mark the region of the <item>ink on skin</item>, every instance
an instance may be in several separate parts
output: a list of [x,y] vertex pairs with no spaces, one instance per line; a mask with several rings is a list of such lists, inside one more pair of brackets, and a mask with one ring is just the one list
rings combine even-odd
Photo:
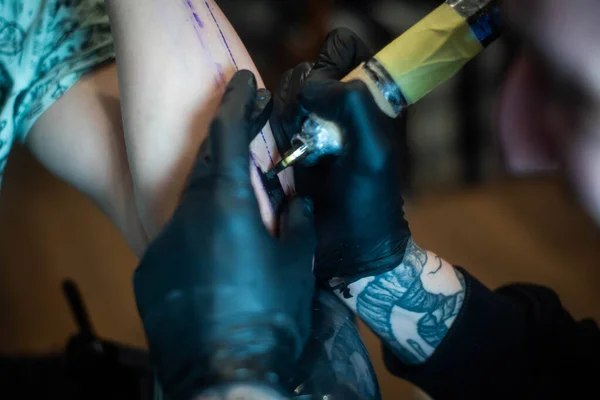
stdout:
[[201,20],[196,12],[193,12],[194,19],[195,19],[198,24],[200,28],[203,28],[203,24]]
[[[276,176],[272,178],[267,177],[258,166],[251,154],[251,160],[258,172],[264,187],[270,200],[271,206],[276,214],[285,201],[285,192],[278,177]],[[203,48],[209,59],[214,60],[204,42],[201,31],[206,27],[199,16],[195,7],[191,0],[184,0],[195,21],[194,28]],[[240,71],[232,51],[218,22],[208,1],[205,1],[204,3],[220,35],[223,44],[228,52],[232,65],[236,71]],[[215,82],[217,86],[225,86],[226,82],[223,66],[219,63],[214,61],[212,62],[219,77],[215,77]],[[275,165],[274,160],[263,132],[262,129],[259,133],[265,145],[271,165]]]
[[[233,65],[238,72],[239,68],[236,61],[234,56],[222,30],[207,0],[205,4],[219,32],[223,42],[228,52]],[[267,143],[266,139],[262,130],[261,129],[260,134],[262,139],[265,145],[271,165],[271,166],[275,166],[272,155]],[[262,174],[262,171],[259,172]]]
[[223,32],[220,27],[218,22],[208,2],[209,1],[205,1],[205,4],[219,32],[225,46],[230,56],[232,62],[237,72],[238,70],[239,72],[239,68],[234,57],[225,37]]
[[217,62],[215,62],[215,66],[217,70],[219,77],[219,78],[224,85],[226,80],[224,70],[221,64]]
[[194,29],[202,47],[207,55],[208,59],[211,59],[209,51],[205,43],[199,30],[204,28],[204,24],[198,15],[194,6],[191,0],[184,0],[185,4],[192,14],[196,23],[194,25]]

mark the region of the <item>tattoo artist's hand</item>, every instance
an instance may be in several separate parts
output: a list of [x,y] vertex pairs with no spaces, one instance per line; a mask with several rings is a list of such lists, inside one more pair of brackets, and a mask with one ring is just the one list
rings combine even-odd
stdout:
[[272,125],[280,148],[287,149],[292,135],[299,131],[306,116],[311,112],[340,124],[345,132],[347,144],[342,155],[311,168],[295,167],[297,190],[314,201],[314,212],[318,241],[314,270],[318,280],[329,280],[334,277],[343,278],[345,285],[366,276],[375,276],[397,267],[402,261],[410,233],[403,211],[403,201],[400,193],[403,122],[394,121],[380,111],[365,85],[360,82],[341,83],[337,82],[371,54],[364,43],[349,30],[341,29],[329,34],[318,60],[311,69],[310,64],[302,64],[284,75],[280,90],[276,93]]
[[298,357],[310,330],[310,313],[314,284],[311,269],[315,243],[311,219],[300,198],[293,202],[283,217],[284,223],[281,239],[274,239],[263,225],[251,183],[249,168],[249,146],[254,126],[264,126],[265,118],[259,123],[252,120],[257,94],[255,77],[249,72],[243,71],[236,74],[228,85],[220,107],[210,129],[210,157],[200,153],[181,203],[172,219],[149,247],[135,274],[134,284],[137,303],[148,338],[151,355],[161,383],[168,397],[177,400],[188,400],[208,386],[235,381],[276,383],[279,376],[284,375]]
[[340,28],[330,32],[324,42],[316,62],[304,62],[285,72],[280,80],[279,86],[274,98],[274,106],[271,121],[272,128],[278,148],[282,154],[291,148],[291,140],[294,134],[298,133],[302,123],[308,114],[296,100],[299,92],[307,80],[322,79],[331,79],[340,80],[357,66],[371,57],[372,53],[363,41],[351,31],[345,28]]

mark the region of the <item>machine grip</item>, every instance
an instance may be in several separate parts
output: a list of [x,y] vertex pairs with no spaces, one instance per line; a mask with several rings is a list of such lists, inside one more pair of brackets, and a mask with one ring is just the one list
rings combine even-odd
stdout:
[[375,59],[382,65],[401,90],[408,106],[415,103],[439,85],[454,76],[469,61],[481,52],[484,47],[472,30],[467,20],[452,7],[444,3],[375,55]]

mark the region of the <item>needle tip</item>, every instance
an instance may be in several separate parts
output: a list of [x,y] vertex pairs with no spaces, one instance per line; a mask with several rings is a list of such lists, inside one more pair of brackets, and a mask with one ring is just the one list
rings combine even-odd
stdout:
[[302,144],[300,146],[293,148],[284,155],[281,160],[276,164],[274,168],[267,172],[267,178],[271,178],[275,176],[290,166],[291,166],[305,157],[308,149],[306,145]]

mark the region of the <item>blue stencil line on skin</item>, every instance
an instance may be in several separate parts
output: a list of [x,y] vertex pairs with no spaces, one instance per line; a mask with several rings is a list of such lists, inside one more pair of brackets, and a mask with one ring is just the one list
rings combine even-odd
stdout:
[[[205,28],[205,24],[200,17],[195,6],[191,0],[184,0],[185,3],[190,13],[192,14],[194,23],[194,29],[199,40],[209,60],[214,60],[211,54],[210,50],[206,45],[204,41],[202,32]],[[227,50],[232,64],[237,71],[239,68],[230,47],[209,3],[205,0],[205,5],[220,35],[223,44]],[[223,69],[221,64],[215,61],[213,63],[213,64],[222,81],[220,83],[217,78],[217,84],[221,83],[223,87],[226,84]],[[261,129],[260,134],[268,154],[270,162],[272,166],[275,164],[263,131]],[[252,163],[259,173],[262,176],[262,171],[251,153],[251,159]],[[270,204],[270,208],[275,211],[274,204]],[[287,191],[291,191],[289,185],[287,185]]]
[[235,59],[222,30],[221,29],[219,24],[207,0],[205,3],[206,7],[212,18],[218,30],[222,40],[229,54],[231,60],[237,72],[239,69]]
[[[218,22],[208,1],[205,1],[205,4],[219,32],[223,42],[228,52],[233,65],[237,71],[240,70],[238,66],[228,43],[223,32],[220,27]],[[260,134],[262,138],[266,148],[271,165],[271,166],[275,166],[272,155],[265,137],[263,132],[261,129]]]
[[226,81],[222,66],[217,62],[213,58],[209,48],[207,47],[205,42],[201,31],[204,29],[204,24],[199,16],[195,7],[191,0],[184,0],[185,4],[192,15],[193,19],[193,24],[196,35],[201,44],[207,59],[209,60],[213,60],[213,64],[217,74],[215,77],[215,84],[220,87],[225,87]]

